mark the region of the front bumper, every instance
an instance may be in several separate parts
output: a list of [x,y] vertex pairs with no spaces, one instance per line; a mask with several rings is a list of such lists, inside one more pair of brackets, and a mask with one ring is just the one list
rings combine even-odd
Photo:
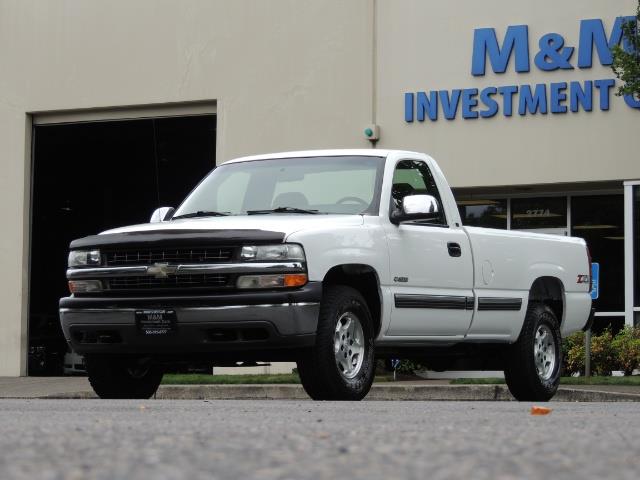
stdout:
[[[277,291],[205,296],[177,297],[104,298],[68,297],[60,300],[60,321],[66,340],[76,353],[116,354],[179,355],[277,351],[282,349],[301,348],[314,345],[322,288],[321,282],[311,282],[302,288],[291,291]],[[175,310],[177,317],[176,331],[162,336],[148,336],[141,333],[135,325],[135,311],[149,308]]]

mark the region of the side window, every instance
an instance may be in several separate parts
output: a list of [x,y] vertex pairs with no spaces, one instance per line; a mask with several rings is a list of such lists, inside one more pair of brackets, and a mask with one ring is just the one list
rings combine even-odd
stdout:
[[446,221],[441,199],[434,179],[426,163],[421,161],[411,160],[403,160],[398,163],[394,172],[391,199],[393,208],[401,208],[404,197],[410,195],[429,195],[435,197],[438,203],[440,213],[438,219],[434,222],[428,222],[445,225]]

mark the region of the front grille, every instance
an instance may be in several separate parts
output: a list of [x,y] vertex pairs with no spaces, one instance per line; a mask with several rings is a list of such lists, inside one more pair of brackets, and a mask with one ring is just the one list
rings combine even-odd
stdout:
[[107,266],[150,265],[156,263],[186,264],[209,263],[223,263],[231,261],[234,255],[234,247],[206,247],[204,248],[170,248],[138,249],[111,251],[104,252],[104,259]]
[[150,276],[140,276],[118,277],[107,279],[108,288],[113,291],[134,290],[167,289],[221,288],[229,286],[230,275],[222,274],[181,274],[179,275],[169,275],[164,278],[157,278]]

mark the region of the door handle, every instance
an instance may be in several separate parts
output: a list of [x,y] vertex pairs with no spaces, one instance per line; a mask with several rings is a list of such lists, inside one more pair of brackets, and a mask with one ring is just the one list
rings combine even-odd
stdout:
[[452,257],[461,257],[462,253],[461,247],[458,243],[452,242],[448,242],[447,244],[449,255]]

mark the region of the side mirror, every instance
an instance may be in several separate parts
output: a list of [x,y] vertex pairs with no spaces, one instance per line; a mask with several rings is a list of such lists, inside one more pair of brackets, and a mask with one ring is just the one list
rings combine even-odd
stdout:
[[428,195],[408,195],[403,198],[401,209],[397,209],[391,213],[391,222],[397,225],[398,224],[404,221],[413,220],[433,220],[437,218],[440,210],[439,207],[438,202],[435,197]]
[[150,219],[150,223],[157,223],[166,221],[171,218],[172,214],[176,211],[173,207],[160,207],[155,210],[152,215]]

